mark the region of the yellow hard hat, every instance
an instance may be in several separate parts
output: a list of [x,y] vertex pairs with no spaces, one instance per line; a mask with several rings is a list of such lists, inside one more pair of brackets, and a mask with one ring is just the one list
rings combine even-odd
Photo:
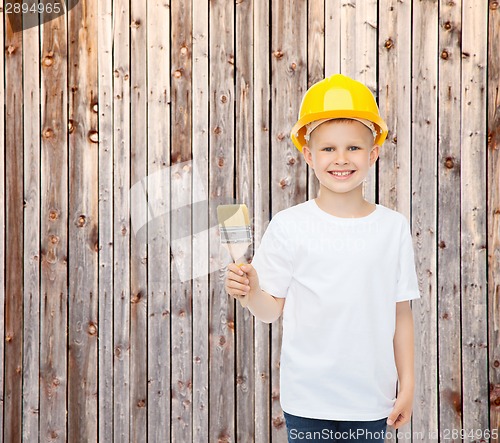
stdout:
[[302,100],[298,120],[293,127],[291,133],[292,140],[297,149],[302,152],[302,147],[307,143],[304,137],[306,133],[306,125],[314,121],[322,119],[349,118],[367,120],[374,124],[376,133],[375,144],[382,145],[386,138],[388,133],[387,125],[381,117],[374,97],[370,90],[363,84],[346,76],[339,74],[335,74],[312,85],[306,92]]

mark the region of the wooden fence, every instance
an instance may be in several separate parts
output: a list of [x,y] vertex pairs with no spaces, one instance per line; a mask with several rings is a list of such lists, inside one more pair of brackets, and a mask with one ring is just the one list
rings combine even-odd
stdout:
[[487,431],[498,431],[500,416],[500,8],[497,0],[191,0],[81,0],[66,13],[15,33],[15,14],[3,7],[0,35],[5,56],[0,59],[0,101],[4,114],[0,121],[0,251],[0,435],[5,443],[25,441],[116,442],[286,442],[286,430],[279,402],[280,320],[270,326],[257,321],[225,293],[216,229],[215,205],[230,198],[247,204],[252,212],[257,245],[273,213],[316,196],[318,181],[288,137],[304,92],[311,83],[338,71],[365,82],[374,92],[391,131],[365,189],[365,197],[402,212],[411,221],[422,299],[413,303],[416,344],[416,390],[412,424],[400,429],[399,442],[460,441],[460,429],[476,433],[463,441],[489,441]]

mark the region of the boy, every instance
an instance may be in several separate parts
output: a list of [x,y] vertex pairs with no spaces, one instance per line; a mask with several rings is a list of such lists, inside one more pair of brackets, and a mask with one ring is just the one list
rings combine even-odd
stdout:
[[[248,297],[248,308],[257,319],[270,324],[283,313],[283,335],[280,365],[280,400],[286,421],[289,441],[331,441],[384,442],[387,423],[397,429],[410,420],[414,392],[413,321],[409,300],[420,298],[409,224],[405,216],[382,205],[367,202],[362,196],[362,183],[377,159],[380,147],[387,136],[387,126],[380,116],[374,97],[366,86],[343,75],[334,75],[313,85],[303,97],[298,121],[292,130],[292,139],[321,184],[318,197],[279,212],[272,219],[250,264],[239,267],[234,264],[228,266],[226,289],[230,295]],[[399,379],[397,397],[395,384]]]

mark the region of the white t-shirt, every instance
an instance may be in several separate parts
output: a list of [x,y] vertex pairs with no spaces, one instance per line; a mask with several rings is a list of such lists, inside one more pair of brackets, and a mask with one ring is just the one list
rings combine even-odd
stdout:
[[256,269],[262,289],[276,297],[286,297],[283,314],[283,329],[280,365],[280,400],[283,411],[298,416],[322,419],[368,421],[387,417],[395,404],[397,375],[393,346],[395,327],[396,302],[420,298],[414,260],[414,254],[408,219],[402,214],[379,204],[370,215],[359,218],[344,218],[334,216],[320,209],[315,200],[313,199],[279,212],[271,220],[253,257],[252,264]]

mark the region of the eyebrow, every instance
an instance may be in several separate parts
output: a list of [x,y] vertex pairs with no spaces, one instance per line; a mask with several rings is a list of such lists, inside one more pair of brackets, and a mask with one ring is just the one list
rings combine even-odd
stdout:
[[[323,147],[330,147],[337,144],[335,142],[321,141],[320,141],[315,143],[318,144],[316,145]],[[365,143],[361,140],[353,140],[348,143],[348,147],[355,145],[362,145]]]

